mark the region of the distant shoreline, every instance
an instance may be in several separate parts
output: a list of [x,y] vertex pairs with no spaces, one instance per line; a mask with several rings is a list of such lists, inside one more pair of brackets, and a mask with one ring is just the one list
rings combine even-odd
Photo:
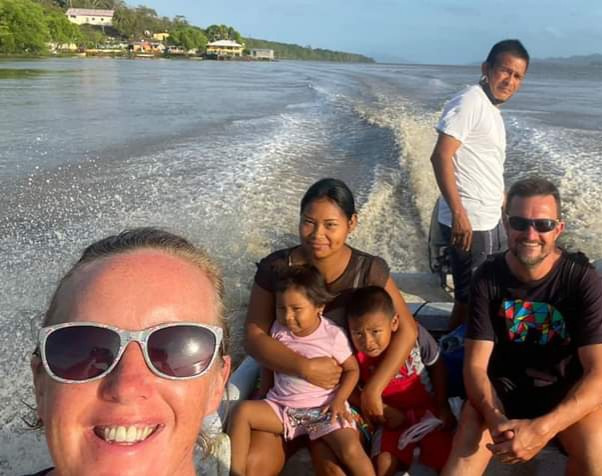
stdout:
[[5,60],[25,60],[61,58],[76,58],[103,59],[107,58],[114,59],[134,60],[147,59],[151,60],[158,59],[217,62],[258,63],[266,63],[284,61],[318,62],[323,63],[352,64],[376,64],[376,61],[338,61],[326,59],[319,59],[313,58],[309,59],[293,58],[279,58],[272,60],[249,59],[247,58],[242,59],[232,58],[224,60],[207,59],[200,56],[184,55],[156,55],[142,56],[134,54],[85,54],[71,53],[49,54],[0,54],[0,61]]

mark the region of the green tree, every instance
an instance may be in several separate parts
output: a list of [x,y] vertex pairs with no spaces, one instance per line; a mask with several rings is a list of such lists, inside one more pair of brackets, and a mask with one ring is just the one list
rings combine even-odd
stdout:
[[170,33],[170,37],[168,39],[168,43],[182,47],[186,50],[196,49],[205,50],[208,41],[203,31],[199,27],[184,26],[178,28]]
[[70,22],[62,12],[53,10],[54,11],[48,11],[46,15],[46,22],[49,32],[50,40],[60,45],[72,43],[79,44],[83,41],[83,37],[79,28],[76,24]]
[[223,25],[211,25],[204,31],[209,41],[228,40],[232,40],[241,43],[242,39],[240,33],[233,28],[222,24]]
[[115,11],[113,18],[113,26],[125,37],[131,39],[135,38],[141,30],[138,19],[134,11],[124,7]]
[[168,30],[171,22],[167,19],[158,17],[155,10],[147,7],[141,6],[131,9],[123,6],[116,9],[113,19],[113,26],[124,36],[130,39],[139,39],[143,37],[146,31],[152,33]]
[[80,29],[82,36],[82,41],[85,47],[89,48],[93,48],[97,47],[102,44],[106,42],[106,36],[97,28],[91,25],[81,25]]
[[37,53],[48,52],[47,43],[50,38],[48,28],[45,20],[43,7],[29,0],[0,0],[0,53],[10,54],[21,53]]

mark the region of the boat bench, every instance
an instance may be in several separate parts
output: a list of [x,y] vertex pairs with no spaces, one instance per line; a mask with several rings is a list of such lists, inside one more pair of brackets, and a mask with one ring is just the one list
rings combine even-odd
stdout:
[[[259,373],[259,366],[253,358],[247,356],[232,375],[229,381],[224,399],[217,413],[209,416],[205,419],[203,431],[213,438],[214,444],[211,454],[207,457],[198,456],[198,466],[202,476],[228,476],[230,464],[230,444],[228,436],[223,431],[223,423],[227,421],[230,411],[238,401],[249,398],[255,388]],[[404,293],[410,309],[420,323],[435,335],[445,333],[453,302],[427,302],[431,296],[441,297],[441,291],[433,288],[439,286],[435,276],[430,273],[392,274],[402,290],[410,289],[409,297]],[[548,445],[538,456],[528,463],[517,465],[504,465],[495,460],[490,464],[485,474],[489,476],[552,476],[564,474],[567,458],[553,445]],[[310,457],[307,450],[301,450],[289,459],[282,475],[291,476],[312,475]],[[410,470],[411,476],[430,476],[436,474],[430,469],[420,465],[414,465]],[[598,272],[602,275],[602,259],[593,263]],[[410,302],[411,299],[417,297],[420,302]]]

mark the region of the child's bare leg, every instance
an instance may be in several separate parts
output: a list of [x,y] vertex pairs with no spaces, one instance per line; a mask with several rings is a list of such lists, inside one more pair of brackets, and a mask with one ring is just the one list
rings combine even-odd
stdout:
[[376,472],[377,476],[393,476],[397,471],[399,467],[399,462],[397,458],[392,454],[388,452],[381,452],[375,459]]
[[321,438],[309,441],[309,449],[312,460],[312,462],[316,476],[347,476],[342,462],[340,462],[337,456],[327,443]]
[[283,425],[281,421],[269,404],[264,401],[242,401],[234,410],[228,430],[231,442],[231,468],[230,472],[231,476],[244,476],[246,471],[246,466],[250,444],[251,430],[257,430],[264,431],[276,434],[283,434]]
[[345,464],[351,475],[364,476],[374,476],[375,472],[372,463],[362,447],[357,431],[351,428],[343,428],[329,433],[322,438],[336,454],[339,460]]

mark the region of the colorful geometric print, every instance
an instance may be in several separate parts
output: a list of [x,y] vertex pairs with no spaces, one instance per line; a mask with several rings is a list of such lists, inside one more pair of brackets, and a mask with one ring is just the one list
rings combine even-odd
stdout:
[[561,313],[553,306],[547,303],[516,300],[503,300],[500,313],[505,319],[508,336],[512,342],[523,343],[527,342],[542,345],[547,345],[551,343],[567,344],[570,339],[567,333],[565,320]]

